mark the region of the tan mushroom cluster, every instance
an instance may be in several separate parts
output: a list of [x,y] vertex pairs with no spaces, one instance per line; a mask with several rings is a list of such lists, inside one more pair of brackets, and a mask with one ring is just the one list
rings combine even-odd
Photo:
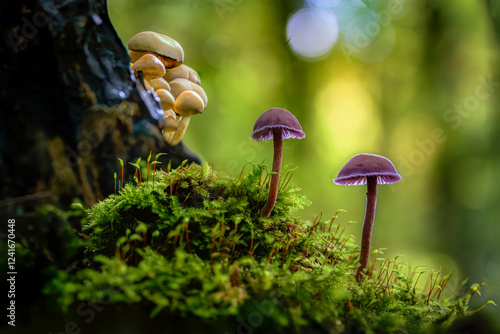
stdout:
[[201,85],[200,77],[196,71],[183,63],[184,57],[184,52],[180,44],[173,39],[165,35],[150,31],[146,31],[133,35],[128,44],[129,53],[131,60],[131,68],[136,76],[141,72],[146,89],[154,91],[158,97],[164,112],[164,118],[165,124],[162,130],[166,141],[173,146],[177,145],[182,139],[189,124],[191,116],[202,113],[208,102],[207,96]]

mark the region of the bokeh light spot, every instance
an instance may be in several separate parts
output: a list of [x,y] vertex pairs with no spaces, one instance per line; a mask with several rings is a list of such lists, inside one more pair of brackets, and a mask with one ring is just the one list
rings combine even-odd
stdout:
[[338,82],[332,82],[320,92],[316,101],[318,113],[315,120],[317,128],[322,130],[321,139],[326,152],[331,152],[332,159],[331,164],[338,162],[339,157],[347,157],[355,153],[376,151],[380,133],[380,122],[373,109],[373,102],[370,96],[360,81],[353,78],[346,77]]
[[322,56],[330,51],[338,38],[338,27],[336,18],[333,12],[324,9],[316,8],[306,8],[298,11],[292,15],[288,21],[286,30],[287,38],[293,51],[297,54],[309,60],[313,60]]
[[308,4],[309,3],[314,6],[318,7],[325,8],[333,7],[339,4],[340,0],[308,0]]
[[351,56],[365,63],[376,63],[384,60],[393,52],[396,42],[396,36],[395,31],[392,25],[381,21],[371,14],[363,15],[357,17],[347,25],[344,34],[344,38],[345,52]]

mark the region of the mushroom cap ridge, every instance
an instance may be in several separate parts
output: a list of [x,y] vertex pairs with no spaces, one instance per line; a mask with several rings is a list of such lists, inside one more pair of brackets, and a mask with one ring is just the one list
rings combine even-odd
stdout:
[[258,141],[263,140],[268,140],[274,138],[272,133],[274,129],[282,129],[282,139],[294,138],[301,139],[305,137],[305,133],[303,132],[300,124],[294,115],[287,110],[282,108],[270,108],[260,115],[256,121],[252,133],[251,138]]
[[403,178],[397,172],[394,166],[390,160],[382,156],[363,153],[354,156],[342,167],[336,179],[333,180],[336,185],[363,185],[367,183],[367,176],[377,176],[377,184],[388,184],[400,181]]

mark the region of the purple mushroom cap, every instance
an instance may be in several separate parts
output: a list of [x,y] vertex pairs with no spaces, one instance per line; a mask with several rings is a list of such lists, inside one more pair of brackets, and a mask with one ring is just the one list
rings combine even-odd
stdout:
[[305,137],[305,133],[303,132],[300,124],[294,115],[287,110],[282,108],[270,108],[260,115],[256,121],[253,130],[251,137],[252,139],[257,141],[273,139],[273,130],[278,129],[282,129],[282,139],[294,138],[301,139]]
[[351,158],[342,168],[339,172],[338,177],[332,181],[338,185],[363,185],[367,183],[367,176],[377,176],[377,184],[388,184],[400,181],[403,178],[397,172],[394,166],[390,160],[382,156],[370,154],[358,154]]

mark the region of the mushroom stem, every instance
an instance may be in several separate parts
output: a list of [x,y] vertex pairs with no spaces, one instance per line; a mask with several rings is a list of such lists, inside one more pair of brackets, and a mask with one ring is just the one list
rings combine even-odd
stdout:
[[278,191],[279,180],[281,171],[283,151],[282,136],[282,129],[273,129],[274,156],[273,157],[273,166],[272,170],[275,174],[272,175],[271,180],[268,198],[266,203],[261,211],[261,215],[265,217],[269,217],[275,205],[277,197]]
[[163,130],[163,136],[166,142],[170,144],[172,140],[175,133],[175,130],[170,130],[172,131],[167,130]]
[[171,143],[172,140],[175,134],[175,131],[171,131],[169,132],[168,133],[168,134],[166,138],[167,138],[167,142],[170,143]]
[[172,146],[174,146],[178,144],[182,139],[190,122],[191,117],[189,116],[183,116],[179,123],[177,130],[175,132],[171,138],[169,142]]
[[370,245],[372,230],[374,224],[374,220],[376,207],[377,177],[377,176],[367,176],[367,200],[362,235],[361,247],[360,262],[359,260],[360,265],[357,270],[355,278],[357,282],[361,282],[361,272],[366,268],[368,264]]

